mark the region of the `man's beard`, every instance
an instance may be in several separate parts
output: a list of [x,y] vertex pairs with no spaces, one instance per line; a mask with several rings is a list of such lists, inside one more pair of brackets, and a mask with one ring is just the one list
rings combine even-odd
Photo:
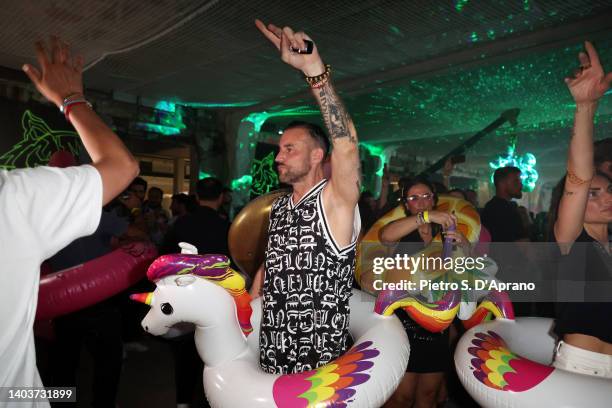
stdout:
[[287,167],[285,167],[285,171],[283,173],[279,172],[279,178],[280,182],[288,184],[294,184],[300,181],[307,175],[310,170],[309,168],[297,169],[294,170]]

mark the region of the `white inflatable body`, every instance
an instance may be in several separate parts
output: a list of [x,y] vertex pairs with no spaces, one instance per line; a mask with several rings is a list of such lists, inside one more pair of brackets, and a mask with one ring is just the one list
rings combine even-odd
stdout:
[[332,406],[337,407],[379,407],[391,396],[405,373],[409,355],[409,343],[402,325],[395,316],[386,317],[374,313],[374,297],[354,289],[350,302],[351,313],[349,330],[355,341],[354,346],[342,356],[330,363],[315,370],[298,374],[286,375],[265,374],[259,367],[259,330],[261,314],[261,304],[258,298],[251,303],[253,311],[251,321],[254,331],[248,338],[243,334],[236,315],[236,304],[228,292],[217,284],[199,276],[187,274],[167,276],[156,281],[157,287],[146,302],[152,307],[142,323],[145,330],[154,335],[163,335],[177,322],[191,322],[195,324],[195,341],[198,352],[205,364],[204,383],[207,398],[213,407],[276,407],[287,408]]
[[576,407],[603,408],[612,407],[612,380],[577,374],[558,369],[551,366],[556,344],[555,338],[550,334],[553,320],[544,318],[517,318],[516,320],[498,319],[480,324],[467,331],[459,340],[454,356],[457,373],[463,385],[473,398],[483,407],[513,407],[522,408],[563,407],[572,408]]

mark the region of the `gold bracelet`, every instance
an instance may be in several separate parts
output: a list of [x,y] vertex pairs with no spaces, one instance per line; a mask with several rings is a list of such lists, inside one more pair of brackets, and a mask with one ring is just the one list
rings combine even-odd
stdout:
[[588,180],[584,180],[580,178],[573,172],[569,169],[567,169],[567,178],[566,176],[567,181],[571,184],[577,185],[581,185],[586,183],[590,183],[593,177],[592,177]]
[[323,84],[327,82],[331,74],[331,67],[329,64],[325,64],[325,70],[322,74],[315,76],[305,76],[305,79],[310,86],[313,87],[317,85],[321,86],[321,84]]

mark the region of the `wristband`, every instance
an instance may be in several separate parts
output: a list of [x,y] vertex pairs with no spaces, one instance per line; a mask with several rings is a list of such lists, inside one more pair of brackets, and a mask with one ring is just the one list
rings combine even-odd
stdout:
[[427,211],[425,211],[422,213],[424,222],[428,224],[430,223],[429,214],[429,212]]
[[78,100],[72,101],[67,104],[62,106],[63,108],[63,112],[67,121],[70,122],[70,120],[69,116],[70,112],[74,106],[85,104],[86,105],[91,109],[92,108],[92,104],[86,100],[84,99],[82,100]]

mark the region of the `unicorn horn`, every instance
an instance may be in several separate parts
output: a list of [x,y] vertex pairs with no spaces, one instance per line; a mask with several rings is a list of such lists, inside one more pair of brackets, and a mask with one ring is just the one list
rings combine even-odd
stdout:
[[130,295],[130,299],[134,301],[140,302],[150,306],[152,302],[153,298],[153,292],[150,292],[146,293],[139,293]]

